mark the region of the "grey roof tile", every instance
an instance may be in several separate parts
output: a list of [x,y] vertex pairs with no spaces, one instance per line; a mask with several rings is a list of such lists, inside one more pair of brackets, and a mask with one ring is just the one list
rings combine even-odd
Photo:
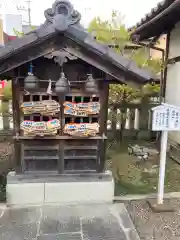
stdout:
[[99,54],[103,56],[103,55],[107,55],[109,50],[109,47],[107,45],[98,43],[98,42],[93,39],[92,36],[88,35],[90,36],[88,36],[85,38],[84,43],[94,49],[94,51],[95,51]]
[[154,8],[151,9],[149,13],[145,14],[145,15],[143,18],[142,17],[140,21],[133,26],[128,29],[131,30],[140,26],[146,22],[153,18],[158,14],[161,12],[173,3],[176,0],[164,0],[162,1],[161,1],[158,3],[157,4]]
[[16,40],[11,41],[11,45],[14,50],[17,50],[21,48],[26,46],[27,48],[28,46],[29,45],[35,42],[35,40],[36,42],[38,38],[36,33],[35,32],[27,35],[24,35],[23,37],[15,39]]
[[11,44],[7,44],[9,45],[5,45],[4,47],[0,48],[0,61],[1,59],[2,58],[7,55],[13,52],[14,50]]
[[[92,51],[106,59],[108,61],[112,63],[122,70],[127,72],[128,71],[136,77],[142,78],[141,79],[141,81],[148,81],[154,78],[156,78],[150,71],[139,68],[133,61],[131,61],[127,58],[117,53],[113,50],[108,47],[107,45],[99,43],[92,38],[90,34],[86,33],[86,37],[87,36],[82,44],[84,44]],[[81,34],[80,32],[82,31],[85,37],[84,31],[79,29],[78,31],[78,35],[76,33],[77,33],[75,30],[73,33],[75,32],[76,35],[77,36],[81,36]],[[78,38],[78,40],[82,40],[84,38]],[[70,28],[73,29],[73,28],[74,27]]]
[[155,7],[147,14],[136,24],[128,29],[131,31],[131,37],[139,36],[139,40],[143,41],[143,40],[154,37],[157,37],[163,34],[165,34],[171,29],[172,29],[175,24],[180,21],[180,0],[164,0],[157,4],[157,6]]
[[80,26],[72,25],[74,26],[70,26],[67,30],[67,34],[65,33],[67,36],[72,37],[73,37],[73,40],[75,40],[83,42],[89,35],[88,33],[81,28],[78,27]]
[[[4,60],[9,58],[15,54],[17,54],[30,46],[32,47],[38,40],[38,44],[43,44],[43,41],[49,38],[56,37],[61,32],[65,37],[69,38],[78,44],[86,48],[90,51],[99,56],[108,63],[112,66],[113,65],[119,68],[120,72],[124,71],[124,75],[133,76],[141,82],[145,82],[154,78],[153,74],[137,67],[137,65],[133,62],[117,53],[104,44],[102,44],[93,39],[93,38],[79,23],[79,16],[77,16],[77,22],[74,16],[68,16],[67,20],[68,28],[69,29],[61,31],[62,27],[59,29],[56,23],[54,26],[53,21],[47,21],[37,29],[30,32],[24,36],[13,41],[9,44],[4,47],[0,48],[0,64],[2,65]],[[58,13],[61,2],[64,8],[64,1],[59,0],[55,3],[58,9],[53,13],[51,12],[49,17],[52,19],[54,13],[54,17]],[[7,69],[3,69],[4,73]],[[62,25],[62,23],[59,24]]]
[[37,33],[38,38],[42,38],[47,37],[47,36],[52,34],[56,32],[54,27],[53,24],[49,24],[51,25],[45,27],[43,26],[39,28],[36,30],[36,35]]

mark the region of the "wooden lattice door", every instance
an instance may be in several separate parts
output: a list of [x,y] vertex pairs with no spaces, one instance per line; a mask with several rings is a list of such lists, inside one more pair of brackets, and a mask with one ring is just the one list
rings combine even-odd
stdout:
[[[49,139],[45,137],[41,139],[27,139],[25,137],[22,143],[22,149],[21,153],[22,159],[22,165],[23,171],[57,171],[58,169],[59,153],[59,142],[55,139]],[[35,101],[52,100],[58,101],[58,97],[54,94],[55,95],[49,95],[46,93],[39,93],[35,92],[27,95],[22,94],[21,102],[31,102]],[[29,120],[37,122],[41,121],[45,121],[46,122],[52,119],[59,118],[59,115],[49,116],[43,116],[37,113],[36,114],[28,115],[21,115],[21,122],[25,120]]]

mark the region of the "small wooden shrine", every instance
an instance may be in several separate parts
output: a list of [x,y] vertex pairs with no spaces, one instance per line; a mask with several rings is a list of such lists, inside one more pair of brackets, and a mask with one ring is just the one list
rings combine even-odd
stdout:
[[97,42],[92,37],[80,24],[80,14],[74,10],[72,6],[68,1],[58,0],[53,4],[52,8],[45,11],[46,20],[44,24],[35,30],[18,39],[14,40],[7,45],[0,49],[0,76],[7,76],[12,78],[13,104],[14,140],[14,159],[16,162],[16,173],[46,172],[65,173],[90,172],[101,172],[104,170],[107,133],[108,91],[110,83],[133,83],[140,85],[154,80],[151,74],[139,68],[132,62],[116,53],[108,47]]

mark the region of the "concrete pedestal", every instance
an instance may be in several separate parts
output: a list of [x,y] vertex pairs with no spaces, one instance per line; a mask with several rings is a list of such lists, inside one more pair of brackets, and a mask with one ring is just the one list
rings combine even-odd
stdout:
[[148,204],[151,209],[154,213],[169,212],[175,212],[175,209],[171,206],[169,206],[171,205],[167,202],[165,200],[163,204],[157,204],[157,203],[156,199],[151,199],[147,201]]
[[74,175],[70,174],[59,175],[54,173],[50,174],[26,174],[16,175],[15,172],[10,172],[7,177],[7,185],[6,189],[7,193],[7,206],[18,205],[31,205],[54,204],[93,203],[110,203],[113,201],[114,193],[114,183],[111,172],[88,174],[78,174]]

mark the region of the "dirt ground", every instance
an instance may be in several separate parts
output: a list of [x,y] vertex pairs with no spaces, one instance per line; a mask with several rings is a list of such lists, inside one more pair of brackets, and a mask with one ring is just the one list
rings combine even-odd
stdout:
[[124,202],[138,232],[141,240],[179,240],[180,238],[180,199],[173,199],[171,200],[166,200],[176,211],[172,213],[153,213],[145,200],[141,201],[134,201]]

